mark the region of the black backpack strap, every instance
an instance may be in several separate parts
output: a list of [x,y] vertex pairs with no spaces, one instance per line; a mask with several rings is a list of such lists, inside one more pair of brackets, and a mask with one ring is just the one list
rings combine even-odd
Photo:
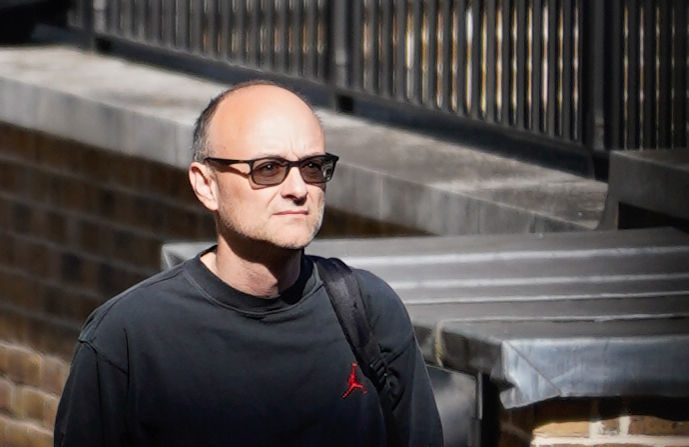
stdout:
[[380,347],[369,323],[364,306],[358,281],[350,268],[343,262],[336,258],[324,258],[311,256],[315,263],[343,332],[363,372],[375,386],[378,392],[382,410],[385,418],[389,446],[400,446],[398,425],[394,417],[393,409],[394,405],[391,376],[386,362],[381,352]]

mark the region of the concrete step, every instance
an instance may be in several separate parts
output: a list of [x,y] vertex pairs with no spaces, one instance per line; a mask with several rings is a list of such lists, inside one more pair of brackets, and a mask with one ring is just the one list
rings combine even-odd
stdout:
[[[328,150],[341,156],[336,176],[328,190],[328,204],[334,208],[436,234],[519,233],[595,229],[602,215],[607,187],[605,183],[479,151],[473,148],[394,128],[326,110],[317,110],[326,131]],[[119,59],[60,46],[0,47],[0,120],[111,150],[186,168],[191,158],[190,143],[194,119],[209,100],[223,89],[224,85]]]

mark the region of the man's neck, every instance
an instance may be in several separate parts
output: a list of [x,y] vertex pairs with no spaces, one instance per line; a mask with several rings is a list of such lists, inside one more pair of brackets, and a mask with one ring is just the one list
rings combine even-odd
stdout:
[[276,296],[296,282],[300,273],[302,251],[282,250],[255,250],[262,253],[258,257],[255,253],[251,260],[241,255],[221,238],[219,238],[217,249],[204,255],[201,260],[214,274],[237,290],[257,297],[268,298]]

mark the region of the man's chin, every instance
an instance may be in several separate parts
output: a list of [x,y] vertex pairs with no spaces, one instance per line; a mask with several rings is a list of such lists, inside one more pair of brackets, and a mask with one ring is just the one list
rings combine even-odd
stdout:
[[268,241],[277,247],[290,250],[302,250],[312,242],[317,232],[318,231],[312,231],[306,232],[300,231],[293,234],[284,234],[277,238],[272,238]]

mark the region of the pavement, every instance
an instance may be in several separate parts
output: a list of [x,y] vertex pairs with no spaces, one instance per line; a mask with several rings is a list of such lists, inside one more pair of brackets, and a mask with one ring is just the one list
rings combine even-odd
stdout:
[[[607,184],[587,178],[483,152],[474,148],[318,108],[325,130],[328,151],[341,157],[334,180],[328,185],[328,205],[347,212],[440,235],[552,232],[595,229],[603,213]],[[191,159],[190,143],[194,120],[208,101],[228,86],[187,75],[60,45],[37,45],[17,47],[0,47],[0,121],[111,150],[185,168]]]

